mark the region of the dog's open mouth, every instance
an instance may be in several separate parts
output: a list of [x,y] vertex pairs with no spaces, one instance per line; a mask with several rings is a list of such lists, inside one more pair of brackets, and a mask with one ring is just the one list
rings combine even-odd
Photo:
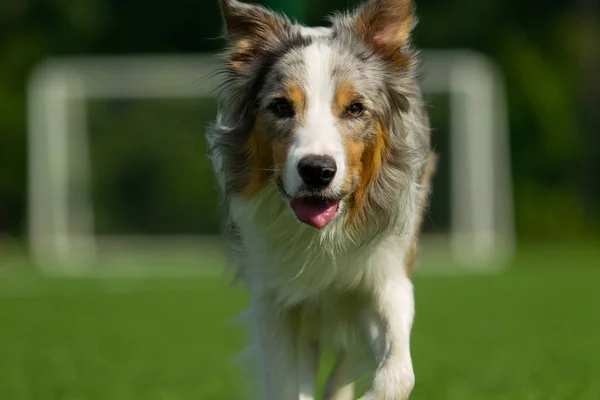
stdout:
[[332,199],[312,198],[292,198],[289,204],[299,221],[319,229],[323,227],[331,221],[337,212],[340,201]]

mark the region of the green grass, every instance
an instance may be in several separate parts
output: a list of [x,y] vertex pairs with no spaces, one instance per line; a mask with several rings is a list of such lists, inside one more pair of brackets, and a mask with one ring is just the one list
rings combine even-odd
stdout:
[[[242,336],[232,318],[245,307],[246,294],[219,278],[45,278],[30,274],[6,274],[0,280],[0,400],[106,399],[115,400],[234,399],[240,388],[231,359],[242,345]],[[600,400],[600,264],[596,253],[565,252],[556,251],[526,255],[505,274],[482,276],[419,277],[415,278],[417,310],[412,343],[417,383],[412,399],[420,400],[537,400]]]

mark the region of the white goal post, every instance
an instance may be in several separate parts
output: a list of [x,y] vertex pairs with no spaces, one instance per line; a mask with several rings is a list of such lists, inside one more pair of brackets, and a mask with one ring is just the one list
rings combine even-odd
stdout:
[[[63,58],[49,60],[41,64],[30,77],[28,89],[28,154],[29,180],[28,241],[33,262],[41,267],[59,267],[66,271],[84,268],[94,262],[99,238],[95,233],[90,190],[90,163],[87,128],[86,101],[93,99],[211,98],[216,84],[215,79],[204,79],[219,66],[215,55],[139,56]],[[449,253],[453,262],[480,267],[509,259],[514,253],[514,230],[506,104],[502,77],[494,63],[480,54],[465,50],[423,51],[423,88],[425,92],[448,94],[450,101],[450,211]]]

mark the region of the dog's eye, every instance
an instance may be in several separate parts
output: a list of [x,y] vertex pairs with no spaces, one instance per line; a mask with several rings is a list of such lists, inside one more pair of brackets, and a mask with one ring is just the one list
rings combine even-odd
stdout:
[[347,116],[352,117],[358,117],[362,115],[365,109],[363,105],[361,103],[355,102],[350,105],[346,110],[346,112]]
[[275,99],[270,108],[275,115],[280,118],[290,118],[295,115],[294,110],[292,106],[288,100],[283,98]]

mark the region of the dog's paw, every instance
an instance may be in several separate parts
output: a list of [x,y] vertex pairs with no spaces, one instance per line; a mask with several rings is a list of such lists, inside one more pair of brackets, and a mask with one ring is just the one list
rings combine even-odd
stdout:
[[397,371],[391,371],[379,370],[373,381],[371,389],[362,397],[358,400],[408,400],[413,389],[415,381],[414,372],[413,374],[412,367],[410,370],[401,372]]

